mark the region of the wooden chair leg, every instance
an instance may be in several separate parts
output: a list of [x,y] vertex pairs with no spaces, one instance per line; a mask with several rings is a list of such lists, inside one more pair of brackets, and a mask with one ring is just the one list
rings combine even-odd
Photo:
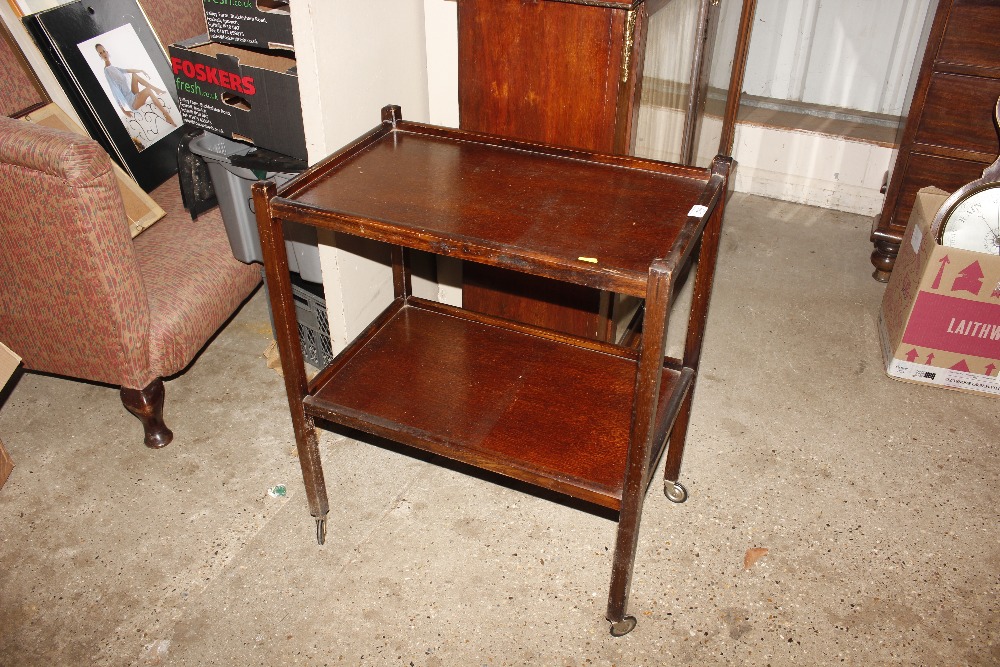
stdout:
[[143,389],[121,388],[120,395],[124,407],[141,421],[144,429],[144,442],[147,447],[156,449],[164,447],[172,441],[173,433],[163,422],[163,408],[165,396],[164,385],[162,379],[158,378]]

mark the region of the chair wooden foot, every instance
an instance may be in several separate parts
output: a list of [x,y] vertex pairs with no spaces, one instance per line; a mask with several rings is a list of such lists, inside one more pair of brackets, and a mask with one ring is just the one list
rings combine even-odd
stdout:
[[158,378],[142,390],[122,387],[120,391],[121,400],[126,409],[140,420],[144,429],[144,442],[147,447],[156,449],[164,447],[172,441],[173,434],[163,421],[163,409],[165,394],[163,380]]

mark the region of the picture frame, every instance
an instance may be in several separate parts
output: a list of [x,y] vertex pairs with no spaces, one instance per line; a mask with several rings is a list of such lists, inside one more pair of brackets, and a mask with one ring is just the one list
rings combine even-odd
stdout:
[[3,61],[8,65],[0,70],[0,88],[3,92],[0,113],[13,118],[19,118],[47,104],[51,101],[36,73],[29,63],[6,24],[0,21],[0,52],[7,52]]
[[177,172],[176,154],[183,124],[167,56],[136,0],[78,0],[54,8],[25,16],[23,22],[37,44],[87,130],[147,193]]

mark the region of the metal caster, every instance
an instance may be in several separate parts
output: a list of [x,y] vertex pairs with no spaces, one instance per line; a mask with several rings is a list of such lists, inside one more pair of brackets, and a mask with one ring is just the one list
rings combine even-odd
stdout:
[[610,634],[616,637],[620,637],[625,635],[632,631],[637,626],[637,621],[635,617],[631,616],[625,616],[621,621],[611,623]]
[[326,533],[326,521],[325,517],[323,518],[316,518],[316,537],[318,545],[324,545],[325,541]]
[[664,485],[664,493],[668,500],[675,503],[682,503],[686,501],[688,497],[688,492],[686,489],[680,482],[665,480]]

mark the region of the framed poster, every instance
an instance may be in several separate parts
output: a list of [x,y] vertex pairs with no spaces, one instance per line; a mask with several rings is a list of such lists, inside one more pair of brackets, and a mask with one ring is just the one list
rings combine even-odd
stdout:
[[27,16],[23,20],[89,132],[146,192],[152,189],[177,172],[176,152],[183,124],[167,58],[146,17],[135,0],[80,0]]

